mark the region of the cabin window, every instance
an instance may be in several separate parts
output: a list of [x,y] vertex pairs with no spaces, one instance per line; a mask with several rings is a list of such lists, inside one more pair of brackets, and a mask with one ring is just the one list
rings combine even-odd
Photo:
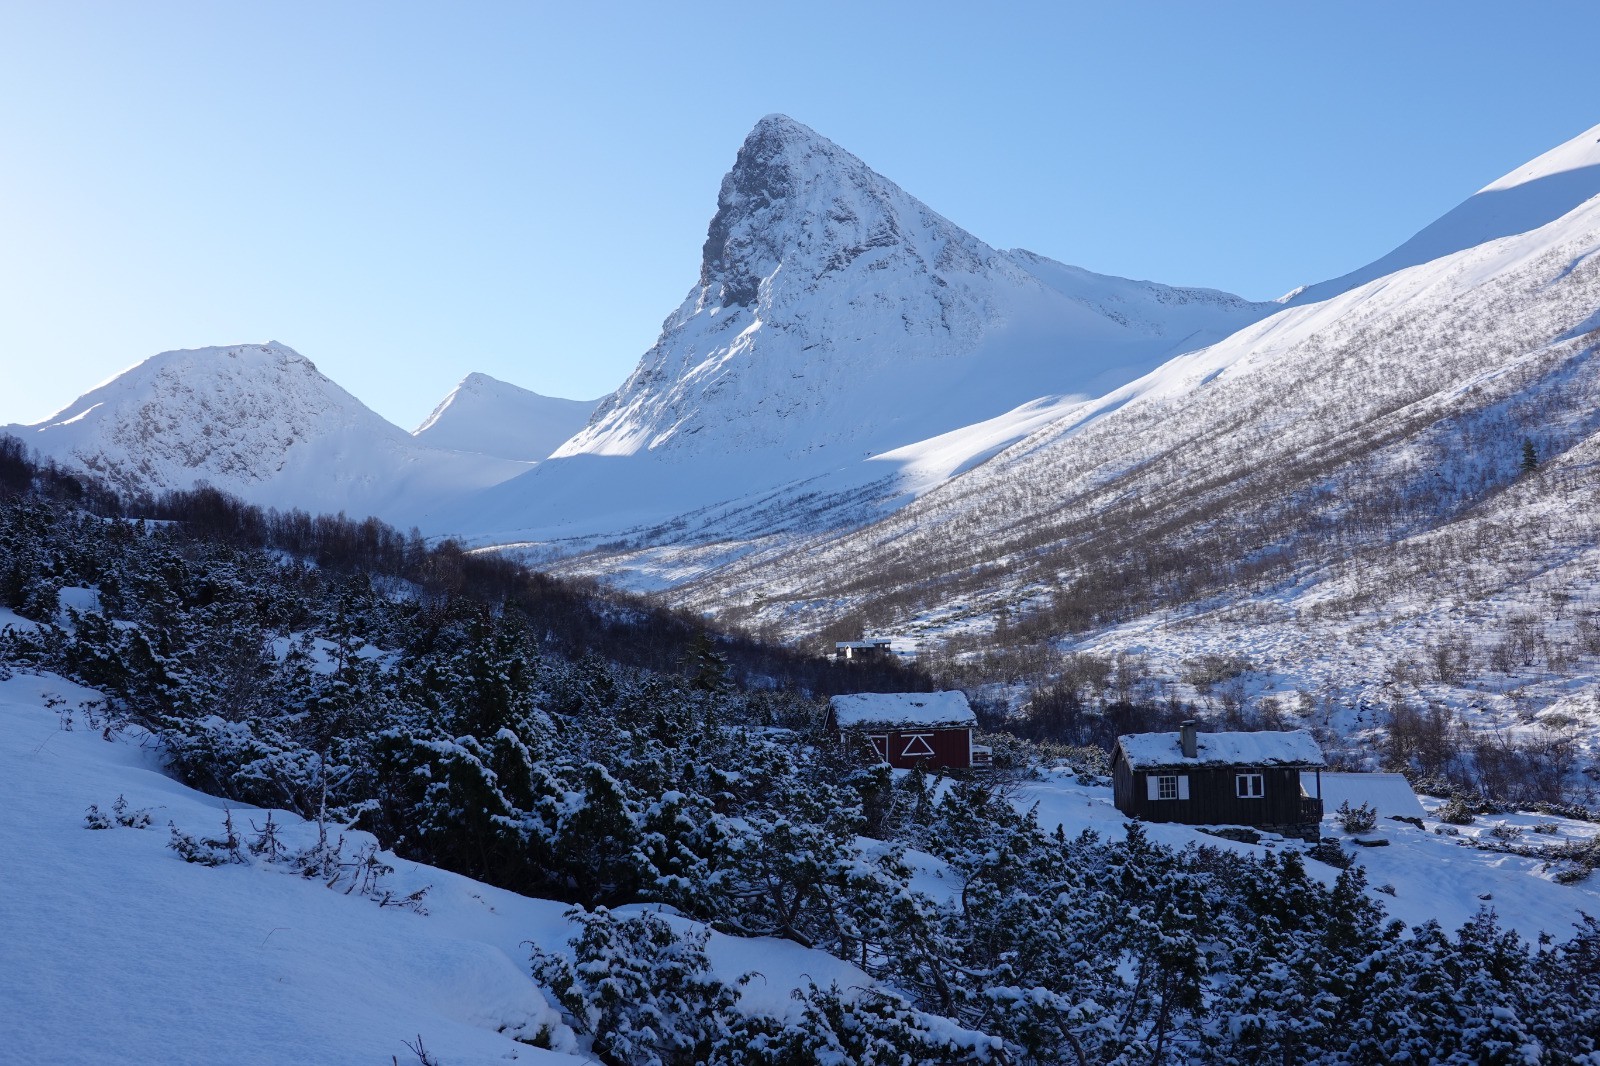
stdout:
[[1147,778],[1148,796],[1149,800],[1185,800],[1189,799],[1188,779],[1187,775],[1153,775]]
[[887,734],[869,734],[867,738],[871,744],[875,752],[879,758],[887,761],[889,755],[888,744],[889,738]]
[[1264,796],[1264,778],[1263,774],[1248,773],[1236,775],[1236,796],[1240,798],[1260,798]]
[[905,742],[901,757],[911,758],[918,757],[931,757],[936,754],[929,743],[930,733],[922,733],[920,734],[904,734],[903,738]]

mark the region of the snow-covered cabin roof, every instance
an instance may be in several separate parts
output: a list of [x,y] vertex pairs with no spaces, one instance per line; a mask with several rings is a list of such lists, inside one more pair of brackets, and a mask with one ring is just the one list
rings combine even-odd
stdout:
[[893,641],[889,638],[868,638],[860,641],[842,641],[836,642],[836,648],[859,648],[864,649],[889,647]]
[[976,725],[976,719],[963,693],[956,690],[930,693],[860,693],[835,696],[829,702],[837,725],[841,728],[970,727]]
[[1319,746],[1307,730],[1290,731],[1216,732],[1196,732],[1197,757],[1188,759],[1182,754],[1180,732],[1145,733],[1119,736],[1118,742],[1131,768],[1136,769],[1213,765],[1322,767],[1325,762]]
[[1341,773],[1321,774],[1321,794],[1325,812],[1331,815],[1341,803],[1349,803],[1351,807],[1358,807],[1364,803],[1373,806],[1380,817],[1399,816],[1418,818],[1424,817],[1423,807],[1406,779],[1399,773]]

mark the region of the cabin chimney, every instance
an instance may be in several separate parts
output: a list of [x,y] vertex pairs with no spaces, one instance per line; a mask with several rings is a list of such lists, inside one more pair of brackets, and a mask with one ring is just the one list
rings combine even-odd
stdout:
[[1193,720],[1186,720],[1181,723],[1180,730],[1180,743],[1183,757],[1192,759],[1197,757],[1197,723]]

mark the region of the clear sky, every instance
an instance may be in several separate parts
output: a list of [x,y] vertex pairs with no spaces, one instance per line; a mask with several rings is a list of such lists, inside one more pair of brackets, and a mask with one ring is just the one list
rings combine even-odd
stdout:
[[588,399],[618,386],[693,283],[718,184],[748,129],[766,112],[784,112],[837,142],[951,219],[997,247],[1020,246],[1091,270],[1269,298],[1371,261],[1499,174],[1600,122],[1591,53],[1600,33],[1600,3],[1587,2],[1097,3],[810,2],[802,4],[439,3],[0,0],[0,422],[39,420],[109,376],[163,349],[275,339],[291,345],[384,416],[413,429],[463,375],[478,370],[542,393]]

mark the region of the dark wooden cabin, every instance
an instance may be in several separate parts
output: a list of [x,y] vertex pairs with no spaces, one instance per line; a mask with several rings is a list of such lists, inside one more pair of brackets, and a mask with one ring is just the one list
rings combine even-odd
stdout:
[[891,637],[867,637],[859,641],[838,641],[835,647],[835,659],[840,662],[853,663],[889,660],[893,655]]
[[861,751],[874,753],[876,758],[898,768],[923,767],[927,769],[987,767],[990,763],[990,749],[971,741],[976,719],[963,693],[956,691],[925,693],[860,693],[836,696],[830,699],[827,728],[838,732],[843,743],[857,745]]
[[1320,777],[1325,763],[1320,747],[1307,731],[1199,732],[1194,722],[1184,722],[1179,732],[1119,736],[1113,759],[1114,803],[1122,813],[1147,821],[1207,825],[1244,826],[1315,840],[1319,834],[1323,811]]

